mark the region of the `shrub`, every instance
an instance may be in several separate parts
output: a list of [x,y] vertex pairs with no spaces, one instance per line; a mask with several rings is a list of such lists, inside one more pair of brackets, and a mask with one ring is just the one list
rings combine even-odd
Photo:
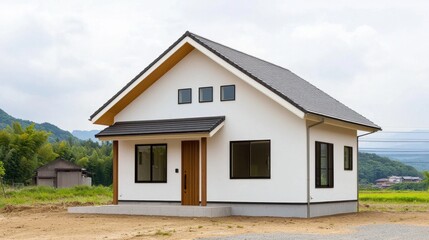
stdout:
[[407,190],[420,191],[424,191],[428,190],[428,184],[425,182],[421,182],[419,183],[401,183],[395,184],[390,187],[391,190]]

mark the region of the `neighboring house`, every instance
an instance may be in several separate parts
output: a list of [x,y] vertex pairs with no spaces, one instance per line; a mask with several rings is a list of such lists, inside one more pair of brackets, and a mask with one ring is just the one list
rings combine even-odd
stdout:
[[376,183],[376,187],[383,188],[387,188],[394,184],[393,182],[390,182],[388,178],[380,178],[382,179],[378,179],[374,182]]
[[402,182],[405,183],[418,183],[422,181],[423,179],[419,177],[405,176],[402,177]]
[[382,188],[387,188],[395,184],[400,183],[418,183],[422,181],[422,178],[418,177],[406,176],[391,176],[387,178],[378,179],[374,182],[376,182],[376,186]]
[[190,205],[230,205],[233,215],[309,217],[358,211],[357,158],[357,131],[374,132],[380,130],[378,126],[285,68],[270,63],[186,31],[183,36],[94,113],[90,118],[93,123],[109,126],[95,136],[101,140],[113,141],[114,160],[113,175],[114,203],[144,202]]
[[36,171],[35,182],[37,186],[49,186],[57,188],[62,188],[71,187],[79,185],[91,185],[91,178],[88,172],[83,168],[69,161],[62,159],[57,159],[39,167]]

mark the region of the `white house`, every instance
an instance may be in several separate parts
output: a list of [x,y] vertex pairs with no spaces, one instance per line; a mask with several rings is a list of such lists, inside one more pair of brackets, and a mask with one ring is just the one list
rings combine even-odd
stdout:
[[114,204],[134,202],[211,206],[230,206],[234,215],[309,217],[351,212],[356,212],[358,207],[357,176],[357,131],[376,132],[380,127],[328,95],[305,80],[286,69],[191,33],[187,32],[92,115],[90,119],[93,123],[109,126],[95,136],[101,140],[113,141],[114,151]]

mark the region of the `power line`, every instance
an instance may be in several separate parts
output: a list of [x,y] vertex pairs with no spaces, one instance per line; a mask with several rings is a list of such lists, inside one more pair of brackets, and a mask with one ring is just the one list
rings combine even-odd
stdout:
[[359,142],[429,142],[429,139],[359,139]]
[[387,134],[385,133],[389,134],[393,133],[398,134],[413,134],[417,133],[415,134],[425,133],[425,134],[429,133],[429,131],[425,131],[427,130],[423,131],[382,131],[374,133],[375,134]]
[[388,148],[378,147],[362,147],[358,149],[376,150],[405,150],[422,151],[429,151],[429,149],[417,149],[403,148],[387,147]]
[[410,153],[414,153],[429,154],[429,150],[425,151],[420,151],[404,150],[364,150],[360,149],[361,151],[370,152],[383,152],[390,153],[397,152]]

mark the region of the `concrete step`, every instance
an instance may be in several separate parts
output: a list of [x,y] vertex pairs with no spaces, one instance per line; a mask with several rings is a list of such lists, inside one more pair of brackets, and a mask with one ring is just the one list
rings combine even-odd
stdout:
[[162,205],[126,204],[124,205],[111,205],[95,206],[73,207],[68,207],[68,213],[92,214],[111,214],[134,215],[163,216],[193,217],[220,217],[231,216],[231,207],[225,206],[193,206],[171,205]]

